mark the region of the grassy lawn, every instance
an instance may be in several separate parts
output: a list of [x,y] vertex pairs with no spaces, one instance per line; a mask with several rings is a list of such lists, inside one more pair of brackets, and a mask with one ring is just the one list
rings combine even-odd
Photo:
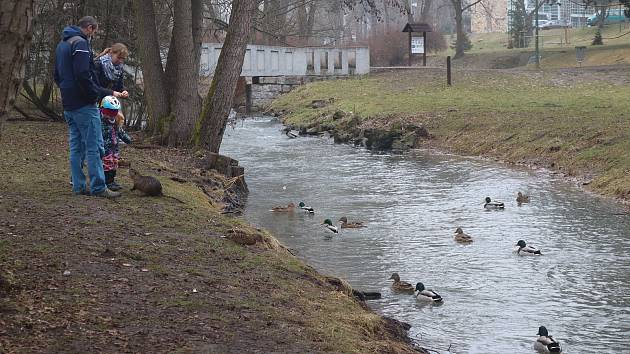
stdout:
[[[594,177],[592,188],[606,195],[628,198],[630,194],[630,101],[628,97],[630,80],[626,71],[600,73],[577,70],[571,73],[549,72],[544,73],[485,71],[456,71],[454,75],[454,87],[446,87],[442,71],[411,71],[374,74],[362,79],[339,81],[319,82],[302,87],[279,99],[273,104],[275,110],[288,112],[284,118],[286,123],[300,127],[318,123],[341,129],[351,117],[333,121],[332,116],[335,111],[353,112],[365,124],[377,122],[384,124],[395,119],[408,123],[423,124],[434,138],[431,143],[462,154],[493,156],[515,162],[534,163],[557,168],[571,176]],[[310,107],[311,100],[334,98],[334,102],[325,108],[315,109]]]
[[[605,26],[602,32],[604,45],[592,47],[591,43],[597,29],[595,27],[583,28],[540,30],[541,64],[541,69],[553,69],[569,67],[578,67],[575,46],[587,46],[586,56],[582,66],[594,66],[607,65],[630,64],[630,34],[626,34],[630,29],[630,25],[627,29],[617,23]],[[532,40],[528,48],[520,48],[508,49],[508,43],[509,37],[507,33],[475,33],[469,35],[473,46],[466,54],[465,58],[460,61],[460,65],[467,68],[474,67],[479,68],[488,66],[488,62],[525,55],[527,58],[534,50],[534,41]],[[443,52],[433,55],[433,63],[443,65],[444,59],[447,55],[453,56],[454,52],[451,48]],[[452,43],[456,39],[452,36],[447,36],[447,42]],[[503,68],[503,65],[490,66],[492,68]],[[524,66],[527,61],[519,63]],[[456,61],[453,65],[459,65]]]

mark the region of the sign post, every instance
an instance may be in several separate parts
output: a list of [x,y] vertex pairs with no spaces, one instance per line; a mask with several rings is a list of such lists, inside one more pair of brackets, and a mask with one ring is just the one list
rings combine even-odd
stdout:
[[[423,23],[409,23],[404,27],[403,32],[409,32],[409,53],[408,66],[412,66],[412,56],[415,55],[422,54],[423,58],[423,66],[426,66],[426,60],[427,46],[428,46],[426,33],[432,31],[430,25]],[[414,36],[413,33],[422,33],[422,36]]]

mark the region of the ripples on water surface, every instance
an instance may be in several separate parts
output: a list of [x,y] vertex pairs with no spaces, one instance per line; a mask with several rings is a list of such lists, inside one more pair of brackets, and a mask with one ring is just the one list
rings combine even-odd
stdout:
[[[239,123],[234,131],[228,128],[221,152],[239,160],[245,168],[250,192],[245,217],[252,223],[268,229],[302,258],[322,272],[337,275],[349,281],[355,288],[382,292],[384,299],[368,303],[380,313],[412,324],[410,334],[428,346],[445,353],[450,344],[452,353],[531,353],[539,325],[545,325],[553,336],[562,342],[565,353],[630,353],[630,217],[623,215],[619,206],[610,201],[590,195],[562,181],[555,180],[546,174],[511,168],[491,162],[423,152],[414,152],[402,155],[373,153],[359,148],[332,144],[331,140],[316,138],[289,139],[278,130],[282,127],[266,118]],[[402,279],[414,283],[420,281],[439,292],[446,301],[440,306],[420,304],[412,296],[392,294],[388,277],[398,271]],[[319,225],[325,217],[336,220],[345,215],[348,219],[366,222],[369,228],[342,232],[333,238]],[[289,215],[269,212],[270,207],[303,201],[317,210],[313,217],[297,212]],[[519,238],[541,248],[544,257],[518,257],[510,252]],[[506,202],[506,211],[484,211],[482,205],[485,195]],[[459,245],[451,238],[457,225],[476,240],[472,245]],[[532,203],[517,207],[514,196],[519,190],[531,195]]]

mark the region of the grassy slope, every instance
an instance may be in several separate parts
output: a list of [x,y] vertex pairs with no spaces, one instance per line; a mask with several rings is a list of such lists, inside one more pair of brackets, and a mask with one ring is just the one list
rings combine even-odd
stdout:
[[[217,200],[211,201],[192,181],[196,179],[216,182],[218,188],[208,193],[221,195],[222,178],[192,168],[186,151],[163,149],[155,150],[125,149],[122,154],[141,171],[158,176],[164,185],[165,193],[186,202],[181,204],[171,199],[142,197],[128,191],[117,201],[71,195],[68,183],[66,129],[63,124],[11,123],[6,125],[1,144],[0,173],[0,352],[270,352],[413,352],[401,337],[393,335],[385,321],[327,282],[325,278],[287,252],[267,233],[252,228],[239,219],[221,216]],[[260,240],[255,246],[242,246],[230,240],[235,236]],[[130,186],[126,171],[120,170],[121,183]],[[192,182],[177,183],[170,176],[177,176]]]
[[[551,164],[569,175],[588,176],[597,175],[592,185],[595,190],[606,195],[630,198],[630,101],[628,97],[630,81],[625,73],[625,83],[616,84],[594,74],[584,73],[524,73],[492,71],[455,72],[453,87],[446,87],[442,72],[425,70],[374,74],[362,79],[314,83],[298,89],[278,99],[274,104],[274,109],[289,112],[285,117],[286,123],[298,126],[309,126],[316,122],[338,126],[343,120],[333,121],[330,114],[338,109],[353,112],[366,122],[390,120],[394,117],[404,117],[403,121],[422,123],[435,138],[432,143],[462,154],[494,156],[516,162]],[[319,110],[310,108],[310,100],[334,98],[334,104]],[[624,78],[624,74],[612,73],[611,78]]]
[[[548,69],[578,66],[576,59],[575,46],[587,46],[587,54],[582,66],[590,66],[624,64],[630,64],[630,34],[615,38],[629,31],[629,28],[619,30],[619,24],[606,26],[602,32],[602,36],[609,39],[604,39],[605,46],[592,46],[591,43],[597,28],[577,28],[568,30],[569,45],[565,43],[565,29],[556,29],[540,31],[541,41],[541,47],[542,67]],[[490,59],[503,58],[533,52],[533,40],[529,48],[519,49],[507,49],[508,37],[507,33],[479,33],[470,35],[473,46],[467,53],[468,58],[463,59],[463,65],[479,67]],[[449,50],[439,54],[431,60],[437,65],[443,65],[445,55],[454,55],[453,50]],[[561,36],[563,44],[559,45]],[[453,65],[459,65],[456,60]]]

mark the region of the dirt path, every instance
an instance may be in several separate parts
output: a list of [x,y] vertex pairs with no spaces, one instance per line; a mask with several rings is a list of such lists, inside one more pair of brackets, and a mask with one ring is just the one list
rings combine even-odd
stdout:
[[[292,256],[264,231],[253,229],[241,221],[220,215],[224,179],[191,167],[189,154],[180,150],[146,150],[126,148],[123,153],[139,170],[160,177],[166,193],[184,201],[183,205],[172,199],[141,197],[128,191],[130,183],[126,171],[121,171],[124,196],[116,201],[71,195],[68,180],[66,132],[64,124],[7,123],[1,144],[0,177],[0,353],[67,352],[151,352],[257,353],[356,352],[408,353],[417,351],[407,343],[405,326],[395,321],[385,320],[371,312],[315,271]],[[206,194],[192,180],[206,182]],[[189,182],[178,182],[168,178],[175,175]]]

